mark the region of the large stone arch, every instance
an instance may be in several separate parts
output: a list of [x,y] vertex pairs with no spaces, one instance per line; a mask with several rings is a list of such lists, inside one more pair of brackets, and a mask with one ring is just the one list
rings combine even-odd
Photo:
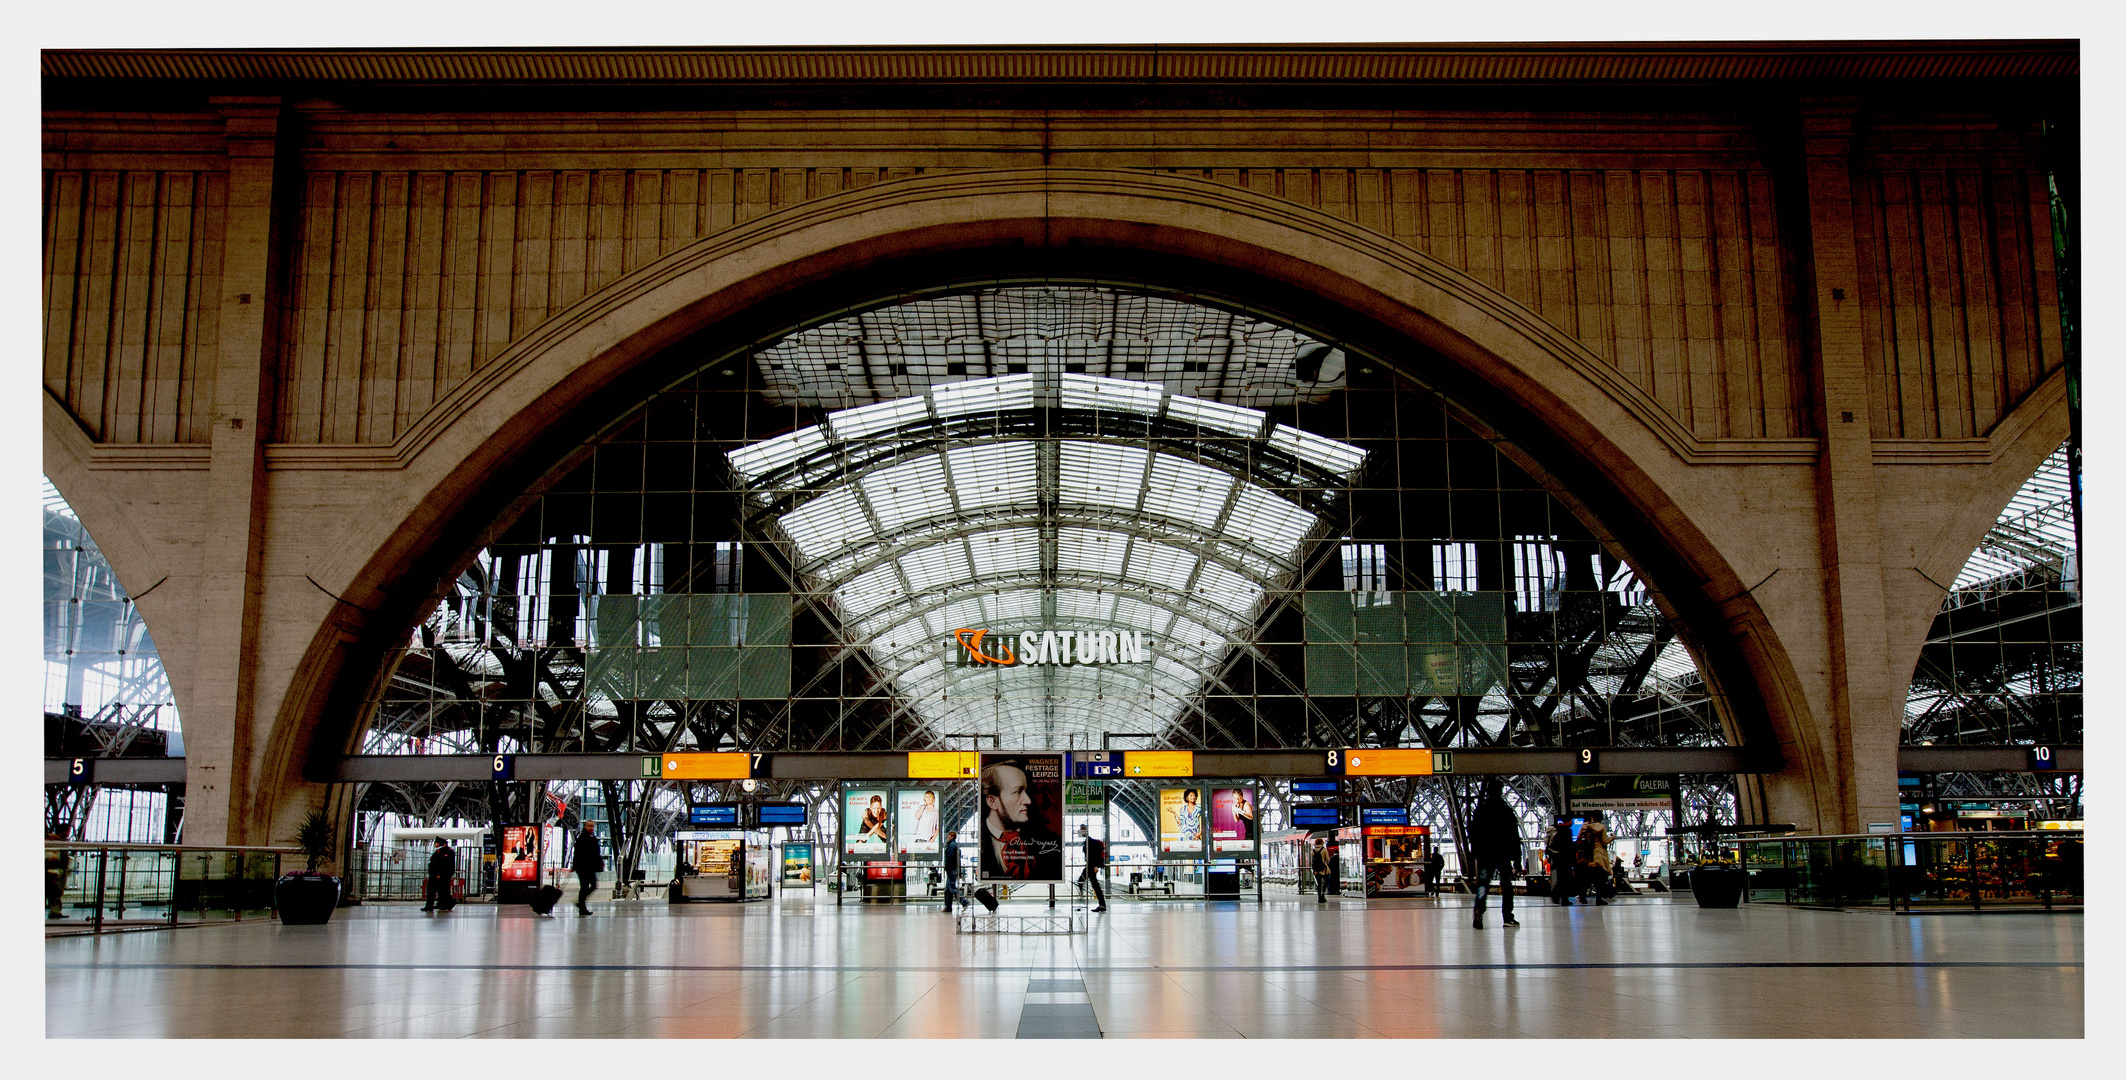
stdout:
[[229,808],[232,839],[278,823],[321,761],[350,747],[354,706],[387,641],[405,631],[434,580],[473,545],[483,523],[511,514],[513,500],[558,466],[552,448],[580,442],[667,373],[646,361],[690,338],[728,346],[767,338],[889,282],[948,276],[963,266],[989,273],[1106,265],[1115,279],[1198,274],[1228,294],[1268,295],[1268,308],[1303,324],[1322,325],[1471,405],[1563,489],[1582,501],[1644,568],[1699,644],[1706,673],[1776,782],[1745,800],[1750,813],[1835,828],[1853,816],[1822,673],[1791,659],[1788,639],[1823,627],[1824,591],[1789,576],[1790,597],[1752,591],[1784,566],[1820,563],[1814,440],[1700,441],[1589,350],[1515,301],[1385,236],[1306,207],[1207,181],[1112,170],[1033,169],[933,175],[879,184],[763,217],[677,251],[546,321],[434,407],[425,419],[388,449],[270,447],[267,457],[273,504],[260,672],[262,691],[250,805]]

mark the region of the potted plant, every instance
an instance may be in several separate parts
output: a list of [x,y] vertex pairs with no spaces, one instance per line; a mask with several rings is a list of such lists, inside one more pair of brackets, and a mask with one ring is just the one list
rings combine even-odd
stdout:
[[334,847],[335,831],[329,818],[320,810],[314,810],[301,822],[296,835],[296,844],[304,853],[307,864],[304,870],[284,874],[275,882],[275,906],[284,925],[314,925],[328,922],[340,898],[341,880],[317,869],[319,864],[331,856]]

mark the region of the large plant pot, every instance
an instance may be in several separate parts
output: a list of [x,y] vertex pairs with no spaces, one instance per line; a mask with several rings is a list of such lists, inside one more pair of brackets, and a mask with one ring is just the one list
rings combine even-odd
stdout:
[[1714,866],[1702,866],[1690,872],[1691,888],[1698,905],[1703,908],[1734,908],[1738,906],[1746,878],[1743,872],[1737,869]]
[[341,880],[335,877],[312,871],[289,873],[277,879],[274,889],[275,905],[283,925],[314,925],[328,922],[337,906],[341,892]]

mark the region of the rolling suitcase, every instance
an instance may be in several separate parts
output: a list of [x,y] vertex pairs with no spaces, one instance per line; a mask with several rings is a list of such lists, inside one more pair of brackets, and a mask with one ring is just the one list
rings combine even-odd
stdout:
[[998,908],[998,900],[993,890],[989,888],[982,888],[975,891],[973,895],[988,911],[994,913]]
[[557,886],[547,885],[539,889],[530,901],[530,905],[535,912],[542,915],[549,915],[563,894]]
[[446,912],[450,911],[457,905],[458,901],[451,893],[445,891],[436,904],[439,911]]

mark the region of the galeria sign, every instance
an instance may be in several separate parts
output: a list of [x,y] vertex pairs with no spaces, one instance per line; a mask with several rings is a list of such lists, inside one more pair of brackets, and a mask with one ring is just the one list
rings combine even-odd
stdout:
[[1143,631],[1092,630],[1026,631],[1013,636],[986,629],[955,629],[950,647],[955,654],[955,666],[1011,666],[1136,663],[1148,662],[1149,654]]

